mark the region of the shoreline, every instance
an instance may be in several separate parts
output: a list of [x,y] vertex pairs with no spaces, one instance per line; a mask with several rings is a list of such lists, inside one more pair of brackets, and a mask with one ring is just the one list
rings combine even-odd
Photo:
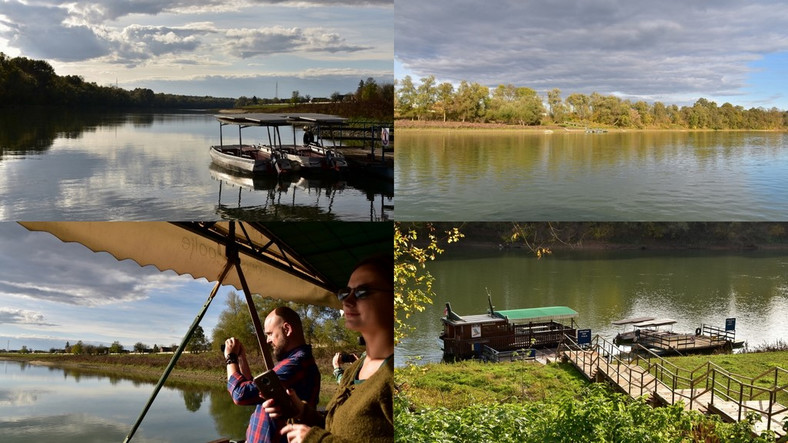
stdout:
[[[783,251],[788,252],[788,244],[753,244],[741,246],[725,245],[698,245],[672,244],[644,242],[635,244],[607,242],[590,240],[592,241],[585,241],[580,244],[566,244],[558,243],[545,245],[551,250],[556,251],[633,251],[640,250],[645,252],[654,251],[675,251],[740,252],[773,251]],[[500,250],[528,250],[522,243],[507,245],[495,241],[473,240],[462,239],[456,245],[452,245],[451,249],[467,248],[471,249]]]
[[779,129],[695,129],[678,127],[670,128],[651,127],[647,128],[623,128],[594,125],[586,127],[567,127],[554,124],[550,125],[526,126],[497,123],[462,122],[456,121],[425,121],[402,119],[395,119],[394,125],[397,130],[403,130],[407,132],[456,130],[464,131],[483,132],[487,131],[494,132],[504,131],[509,132],[539,133],[550,134],[560,133],[573,134],[586,134],[586,128],[606,131],[610,133],[627,133],[664,132],[761,132],[784,133],[788,130]]
[[[9,353],[0,353],[0,361],[14,361],[32,365],[61,369],[67,373],[71,372],[83,374],[145,382],[156,384],[163,374],[173,354],[83,355],[36,353],[25,354]],[[211,352],[198,354],[183,354],[167,379],[165,386],[184,388],[217,389],[226,389],[227,381],[223,358]],[[331,357],[315,358],[321,374],[320,404],[325,404],[332,398],[338,386],[332,372]],[[250,362],[253,373],[262,372],[262,357],[252,356]]]

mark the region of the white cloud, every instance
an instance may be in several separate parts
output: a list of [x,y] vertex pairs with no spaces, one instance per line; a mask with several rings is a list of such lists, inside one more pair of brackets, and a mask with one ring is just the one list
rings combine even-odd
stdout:
[[251,29],[231,29],[226,32],[227,40],[225,44],[227,51],[242,58],[298,51],[303,52],[353,52],[371,48],[367,46],[361,46],[348,44],[345,39],[336,33],[317,28],[310,28],[304,29],[295,27],[287,28],[280,26],[274,26],[265,28]]
[[0,308],[0,324],[14,324],[40,326],[55,326],[52,324],[44,321],[44,315],[38,312],[21,309],[7,308]]

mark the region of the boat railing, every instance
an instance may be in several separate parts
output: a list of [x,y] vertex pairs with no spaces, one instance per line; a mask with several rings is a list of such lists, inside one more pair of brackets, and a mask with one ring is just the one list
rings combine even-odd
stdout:
[[706,336],[721,340],[730,341],[732,342],[735,341],[735,330],[725,330],[714,326],[703,324],[700,329],[701,329],[701,334]]

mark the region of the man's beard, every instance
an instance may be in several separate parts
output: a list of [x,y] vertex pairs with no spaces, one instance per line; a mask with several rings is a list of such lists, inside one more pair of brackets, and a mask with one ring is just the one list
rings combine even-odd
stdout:
[[287,356],[287,352],[286,352],[281,348],[275,347],[277,348],[273,348],[274,354],[275,357],[277,361],[281,361],[285,359]]

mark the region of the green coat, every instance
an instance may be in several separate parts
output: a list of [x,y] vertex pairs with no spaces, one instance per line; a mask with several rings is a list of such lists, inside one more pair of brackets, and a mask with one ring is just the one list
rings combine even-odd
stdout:
[[393,359],[389,359],[368,379],[359,384],[354,384],[356,376],[364,360],[360,359],[348,368],[345,372],[336,394],[328,404],[325,419],[325,429],[313,426],[305,437],[305,442],[333,443],[359,441],[368,442],[392,442],[394,437],[393,410]]

